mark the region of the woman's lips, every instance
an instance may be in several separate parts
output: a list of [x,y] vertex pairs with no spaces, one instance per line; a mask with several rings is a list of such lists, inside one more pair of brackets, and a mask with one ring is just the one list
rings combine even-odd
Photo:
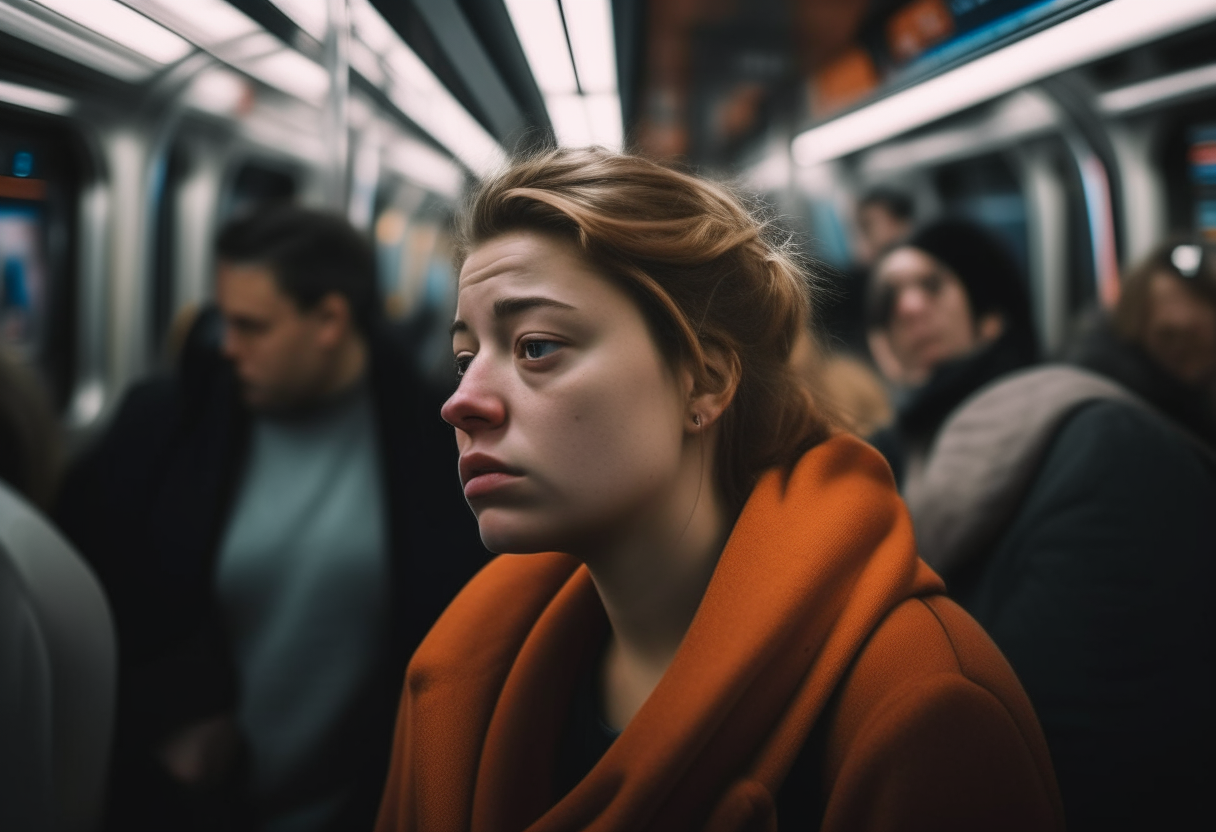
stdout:
[[464,489],[465,498],[470,500],[483,496],[520,479],[520,475],[502,471],[490,471],[475,476],[466,482]]
[[470,499],[487,494],[519,479],[522,475],[522,471],[486,454],[472,453],[461,457],[459,465],[460,473],[466,499]]

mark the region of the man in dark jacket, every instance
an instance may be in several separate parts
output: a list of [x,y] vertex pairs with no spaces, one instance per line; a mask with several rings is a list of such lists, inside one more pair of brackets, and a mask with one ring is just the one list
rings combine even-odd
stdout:
[[115,609],[121,649],[120,691],[109,827],[123,829],[222,828],[369,829],[383,783],[396,703],[408,657],[445,606],[486,557],[460,491],[453,437],[437,415],[443,394],[424,388],[406,359],[383,338],[373,250],[340,218],[290,207],[228,225],[218,238],[217,314],[203,313],[185,343],[175,377],[142,384],[129,394],[105,436],[71,473],[57,514],[64,529],[95,567]]
[[911,385],[895,429],[878,438],[900,477],[922,557],[944,577],[949,593],[983,625],[1016,670],[1039,716],[1053,759],[1070,830],[1181,829],[1210,825],[1204,784],[1216,774],[1210,749],[1216,741],[1216,719],[1210,704],[1216,685],[1216,609],[1209,597],[1216,580],[1216,472],[1209,454],[1126,390],[1089,372],[1061,366],[1026,368],[1034,357],[1025,298],[1010,259],[984,231],[952,221],[925,228],[880,261],[874,275],[871,341],[886,352],[888,374]]

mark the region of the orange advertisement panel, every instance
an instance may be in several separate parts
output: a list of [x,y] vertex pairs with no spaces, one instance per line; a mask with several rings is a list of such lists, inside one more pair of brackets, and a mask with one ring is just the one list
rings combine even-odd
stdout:
[[823,118],[859,100],[876,88],[879,82],[879,76],[872,57],[863,48],[855,47],[817,72],[811,79],[811,113],[814,118]]
[[7,176],[0,176],[0,198],[24,200],[42,200],[46,199],[47,181],[39,179],[31,179]]
[[955,29],[953,17],[943,0],[915,0],[891,17],[887,25],[888,47],[893,58],[899,63],[906,63],[919,55],[932,46],[943,41],[952,35]]

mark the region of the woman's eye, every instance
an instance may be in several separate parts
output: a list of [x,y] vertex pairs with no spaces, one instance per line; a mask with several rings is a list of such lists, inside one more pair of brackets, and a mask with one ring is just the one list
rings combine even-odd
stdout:
[[537,340],[525,342],[522,346],[523,356],[528,359],[533,360],[539,359],[545,357],[558,349],[560,345],[557,341]]
[[473,356],[468,354],[462,354],[455,357],[454,362],[457,376],[463,376],[467,370]]

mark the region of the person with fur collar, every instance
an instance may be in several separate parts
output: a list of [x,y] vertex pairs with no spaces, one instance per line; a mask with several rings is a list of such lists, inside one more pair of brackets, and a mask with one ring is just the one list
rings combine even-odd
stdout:
[[987,233],[969,224],[947,221],[922,229],[879,261],[873,277],[870,339],[891,380],[911,384],[894,430],[875,438],[901,476],[921,555],[945,579],[949,594],[988,631],[1022,680],[1043,726],[1059,782],[1070,829],[1198,829],[1208,818],[1204,786],[1216,773],[1210,753],[1216,730],[1210,702],[1216,671],[1211,642],[1216,612],[1208,597],[1216,575],[1216,465],[1210,451],[1128,390],[1089,371],[1058,365],[1030,366],[1034,347],[1023,289],[1011,259]]

